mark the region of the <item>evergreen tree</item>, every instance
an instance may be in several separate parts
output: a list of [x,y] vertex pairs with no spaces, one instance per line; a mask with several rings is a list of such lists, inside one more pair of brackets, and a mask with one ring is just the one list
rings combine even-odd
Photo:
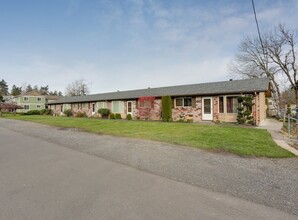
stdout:
[[15,85],[13,85],[11,90],[11,94],[12,96],[16,96],[20,95],[22,91],[22,87],[18,87]]
[[25,93],[33,91],[32,86],[30,84],[26,87],[25,92]]
[[0,82],[0,95],[5,96],[3,95],[8,95],[8,86],[6,82],[5,82],[3,78]]
[[39,93],[42,95],[49,95],[49,86],[48,85],[46,86],[41,86],[39,90]]

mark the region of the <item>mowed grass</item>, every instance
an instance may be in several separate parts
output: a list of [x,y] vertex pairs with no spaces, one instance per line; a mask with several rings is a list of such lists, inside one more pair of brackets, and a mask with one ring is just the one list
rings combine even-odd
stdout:
[[159,141],[168,143],[188,146],[215,151],[222,151],[244,156],[267,157],[276,158],[293,157],[293,154],[279,147],[272,139],[269,133],[265,130],[241,127],[233,125],[220,125],[188,123],[170,123],[147,121],[137,121],[117,120],[99,119],[64,117],[40,116],[20,116],[4,115],[5,118],[15,119],[40,123],[54,126],[72,128],[78,128],[90,132],[119,136],[137,138]]

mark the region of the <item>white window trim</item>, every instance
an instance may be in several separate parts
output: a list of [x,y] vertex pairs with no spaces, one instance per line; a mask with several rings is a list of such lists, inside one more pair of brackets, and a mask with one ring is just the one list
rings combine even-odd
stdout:
[[[192,106],[193,102],[192,104],[193,98],[191,97],[178,97],[174,99],[175,105],[175,107],[181,107],[188,108],[192,108]],[[189,106],[184,106],[184,99],[186,98],[190,98],[191,100],[191,105]],[[176,99],[182,99],[182,106],[177,106],[176,103]]]
[[[133,112],[133,101],[127,101],[126,106],[126,112],[127,114],[131,114],[132,116]],[[128,112],[128,103],[131,103],[131,112]]]
[[[97,110],[101,108],[107,108],[107,102],[105,101],[98,101],[97,103],[96,101],[96,106]],[[103,107],[102,105],[100,108],[99,103],[103,103]]]
[[[37,101],[40,102],[42,102],[42,97],[37,97]],[[39,99],[40,99],[40,100],[39,101]]]
[[27,102],[28,100],[29,102],[29,97],[28,96],[24,96],[23,99],[23,101]]
[[[120,113],[120,114],[124,113],[124,101],[118,100],[120,101],[112,101],[112,112],[115,113]],[[123,112],[117,112],[113,111],[114,109],[114,103],[116,102],[117,102],[121,103],[119,102],[123,103]],[[119,109],[120,109],[120,108],[119,107]]]
[[[30,110],[30,105],[24,105],[24,109],[26,110]],[[25,107],[28,106],[28,108]]]

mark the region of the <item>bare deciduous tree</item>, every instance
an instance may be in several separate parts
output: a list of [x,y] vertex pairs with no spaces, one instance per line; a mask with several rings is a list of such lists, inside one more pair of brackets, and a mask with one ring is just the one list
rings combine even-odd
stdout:
[[89,87],[86,82],[82,79],[81,79],[73,82],[68,85],[65,92],[66,96],[83,96],[89,94]]
[[295,49],[297,36],[295,30],[286,29],[284,25],[279,25],[274,32],[268,32],[262,36],[262,43],[258,37],[246,37],[240,44],[238,53],[237,53],[234,61],[229,68],[229,72],[242,78],[266,77],[269,79],[273,94],[273,98],[277,101],[281,102],[281,93],[280,84],[277,78],[281,77],[286,79],[290,84],[292,89],[294,89],[296,96],[296,103],[298,106],[298,95],[297,72],[296,53]]
[[295,92],[296,107],[298,104],[298,92],[297,71],[296,50],[295,46],[296,46],[297,35],[294,30],[286,29],[284,25],[280,24],[273,33],[269,33],[264,42],[265,47],[268,52],[268,56],[271,63],[276,67],[277,73],[282,75],[286,77],[291,87]]

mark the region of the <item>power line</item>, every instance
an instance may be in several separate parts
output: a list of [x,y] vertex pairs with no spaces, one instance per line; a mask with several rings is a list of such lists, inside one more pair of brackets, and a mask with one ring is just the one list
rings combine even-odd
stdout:
[[263,43],[261,36],[258,22],[255,8],[254,1],[255,0],[252,0],[252,4],[254,15],[257,28],[259,38],[262,48],[264,56],[265,56],[265,51]]

